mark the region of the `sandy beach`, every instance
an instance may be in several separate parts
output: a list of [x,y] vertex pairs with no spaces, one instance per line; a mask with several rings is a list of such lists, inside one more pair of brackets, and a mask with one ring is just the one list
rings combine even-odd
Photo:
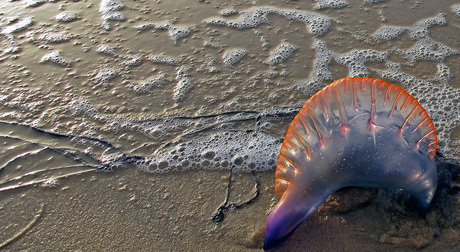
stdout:
[[[438,134],[439,152],[452,160],[460,160],[460,46],[459,42],[460,6],[456,1],[372,1],[368,0],[306,1],[146,1],[112,0],[60,1],[22,0],[0,2],[0,71],[3,77],[0,86],[0,227],[0,251],[262,251],[267,217],[279,199],[274,189],[275,168],[282,140],[293,118],[310,96],[334,80],[347,76],[378,78],[404,88],[420,102],[433,120]],[[275,251],[460,251],[460,196],[457,192],[460,178],[450,172],[449,182],[439,187],[446,190],[426,213],[407,202],[401,192],[370,188],[345,188],[335,193]]]

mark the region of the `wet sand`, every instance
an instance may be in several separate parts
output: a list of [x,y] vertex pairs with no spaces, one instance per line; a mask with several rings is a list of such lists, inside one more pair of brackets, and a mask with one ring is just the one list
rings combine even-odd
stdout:
[[[224,200],[229,172],[220,171],[194,171],[190,172],[146,175],[135,169],[121,169],[110,173],[89,173],[60,181],[56,187],[50,188],[39,187],[19,189],[2,193],[1,219],[9,223],[3,222],[1,240],[4,241],[26,226],[40,213],[37,221],[27,232],[4,248],[9,251],[31,250],[36,251],[44,250],[119,251],[133,250],[140,251],[215,251],[219,250],[234,251],[260,251],[265,233],[265,222],[269,210],[277,200],[272,188],[273,172],[264,172],[257,175],[260,181],[260,194],[253,203],[225,213],[225,219],[218,224],[213,223],[211,217]],[[394,210],[385,210],[382,203],[372,202],[373,191],[354,189],[340,194],[338,205],[328,202],[329,209],[323,207],[301,226],[288,241],[273,251],[333,251],[337,250],[350,251],[358,250],[373,251],[420,251],[417,246],[428,250],[457,251],[459,234],[455,227],[447,230],[437,227],[441,233],[434,235],[430,231],[439,221],[428,220],[426,224],[417,223],[425,218],[411,213],[401,214]],[[253,179],[250,174],[243,173],[235,175],[229,203],[239,203],[253,196]],[[394,245],[378,242],[393,228],[406,230],[399,234],[392,234]],[[343,204],[348,201],[349,205],[344,209]]]
[[[255,176],[259,183],[257,196],[250,204],[224,212],[224,219],[215,224],[211,217],[225,201],[230,175],[228,168],[211,169],[201,161],[186,170],[161,173],[146,173],[162,166],[163,159],[156,160],[154,151],[168,143],[198,141],[202,135],[233,130],[263,130],[275,138],[283,137],[293,115],[255,123],[256,115],[224,115],[208,118],[203,116],[235,111],[260,111],[277,107],[300,107],[322,83],[305,90],[298,87],[311,77],[318,54],[311,46],[319,38],[338,58],[355,49],[371,49],[388,53],[384,61],[365,62],[369,77],[379,78],[412,90],[429,108],[440,131],[440,147],[450,157],[459,159],[460,133],[458,107],[445,108],[460,98],[448,96],[438,100],[399,80],[398,75],[380,72],[388,69],[387,62],[401,63],[401,70],[417,82],[432,82],[450,92],[459,92],[459,55],[445,53],[442,60],[421,59],[412,64],[393,48],[411,48],[415,42],[406,31],[396,39],[371,44],[364,40],[385,24],[413,28],[417,22],[444,13],[447,25],[433,25],[428,28],[430,38],[450,48],[460,50],[458,42],[459,18],[449,9],[456,1],[443,1],[439,4],[410,1],[388,1],[375,4],[350,0],[348,8],[315,10],[312,1],[259,1],[257,5],[320,13],[332,19],[331,28],[323,35],[314,37],[303,24],[273,13],[268,15],[269,23],[248,29],[205,24],[204,19],[216,17],[233,19],[240,15],[221,16],[221,11],[231,8],[241,11],[255,6],[253,2],[175,1],[142,2],[122,1],[124,8],[116,10],[124,16],[124,21],[107,20],[110,30],[102,29],[100,1],[46,2],[25,8],[26,1],[9,2],[2,12],[2,30],[20,22],[22,18],[32,17],[33,23],[12,35],[20,50],[10,54],[11,39],[3,32],[0,65],[3,77],[0,89],[0,115],[2,120],[0,158],[0,220],[0,249],[7,251],[77,250],[84,251],[262,251],[267,216],[278,200],[274,187],[274,168],[270,162],[255,168],[241,167],[237,169],[261,171],[233,173],[227,205],[244,203],[255,196]],[[453,192],[445,206],[422,214],[393,194],[383,190],[351,188],[335,194],[293,234],[289,240],[274,251],[460,251],[460,196]],[[190,35],[174,40],[166,28],[138,31],[135,26],[166,20],[172,25],[189,27]],[[284,41],[296,46],[296,50],[280,64],[266,64],[271,54]],[[244,48],[248,53],[232,66],[227,66],[222,57],[227,49]],[[333,60],[325,67],[337,78],[349,75],[351,67]],[[72,38],[55,44],[39,36],[54,32],[67,32]],[[56,50],[70,63],[40,62],[47,53]],[[53,17],[64,11],[75,12],[79,18],[71,22],[59,22]],[[152,63],[151,54],[178,58],[179,64]],[[158,119],[195,116],[199,119],[157,123]],[[122,155],[153,161],[142,163],[123,163]],[[104,69],[116,70],[116,77],[97,76]],[[140,65],[126,65],[132,55],[143,59]],[[182,87],[183,94],[175,94],[177,86],[190,80],[191,88]],[[117,56],[100,50],[100,45],[109,45]],[[442,75],[437,69],[446,65],[451,75]],[[148,86],[146,81],[164,76],[164,80]],[[251,158],[261,159],[274,153],[267,152]],[[109,172],[91,171],[102,167],[114,170]],[[172,159],[168,151],[174,147],[166,146],[165,157]],[[179,74],[185,66],[190,74]],[[224,149],[233,147],[223,141]],[[210,124],[218,125],[208,130]]]

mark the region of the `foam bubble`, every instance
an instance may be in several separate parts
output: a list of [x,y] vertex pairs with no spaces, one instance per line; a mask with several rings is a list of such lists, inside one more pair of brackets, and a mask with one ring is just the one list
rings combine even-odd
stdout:
[[83,99],[75,99],[77,100],[73,100],[68,104],[68,108],[70,112],[71,112],[73,116],[85,115],[92,116],[99,114],[99,110],[92,104],[88,101]]
[[95,78],[96,80],[101,82],[105,85],[111,80],[115,78],[119,73],[119,71],[118,70],[106,68],[106,69],[99,70],[96,74]]
[[355,50],[345,53],[335,53],[327,47],[326,43],[316,38],[312,46],[316,54],[316,58],[313,65],[313,70],[310,75],[308,80],[300,81],[297,84],[300,89],[307,93],[317,92],[322,86],[323,81],[328,80],[335,80],[329,69],[329,66],[333,59],[337,63],[346,67],[349,70],[348,77],[367,77],[369,74],[368,68],[364,64],[368,62],[381,62],[387,59],[388,53],[371,49]]
[[224,64],[228,66],[232,66],[241,60],[247,53],[247,51],[246,50],[237,48],[238,49],[232,49],[226,50],[222,57]]
[[24,0],[22,1],[26,8],[27,7],[36,7],[46,2],[44,1],[46,0]]
[[220,132],[214,134],[203,136],[181,144],[176,145],[173,149],[158,153],[153,157],[149,158],[140,168],[148,172],[157,173],[161,173],[173,171],[181,171],[193,168],[199,168],[209,170],[221,169],[226,170],[232,169],[234,172],[241,171],[266,171],[274,168],[282,141],[263,132]]
[[178,40],[178,39],[186,37],[190,35],[190,30],[188,27],[184,26],[176,26],[171,23],[167,21],[166,22],[158,23],[146,23],[138,26],[135,28],[141,31],[142,31],[153,28],[153,29],[162,30],[168,30],[169,35],[176,45]]
[[115,51],[114,48],[111,47],[107,45],[101,45],[97,47],[96,52],[101,53],[103,53],[111,56],[116,57],[118,56]]
[[265,47],[269,46],[268,40],[267,40],[266,36],[265,36],[259,31],[254,29],[255,34],[259,37],[261,42],[262,42],[262,46]]
[[174,88],[173,93],[173,97],[176,102],[177,102],[183,99],[188,92],[192,87],[192,83],[188,77],[189,75],[189,69],[184,66],[180,66],[177,72],[176,80],[178,81]]
[[44,32],[46,33],[42,33],[39,37],[39,39],[45,41],[49,43],[60,43],[69,41],[71,38],[71,36],[64,32],[54,33],[56,32]]
[[59,65],[66,66],[70,66],[71,64],[71,62],[62,57],[62,56],[59,51],[52,51],[47,54],[46,54],[41,58],[40,63],[52,62]]
[[315,3],[316,1],[315,8],[315,9],[320,10],[318,9],[333,8],[341,8],[345,7],[349,5],[349,3],[343,0],[314,0]]
[[460,17],[460,4],[453,4],[450,8],[451,12],[455,14],[455,15]]
[[70,22],[74,21],[78,19],[78,15],[76,13],[72,12],[62,12],[55,16],[55,18],[57,21],[64,22]]
[[370,4],[374,4],[382,2],[386,2],[386,0],[366,0],[364,1]]
[[174,66],[180,65],[180,61],[174,58],[168,56],[162,55],[150,55],[147,59],[153,63],[157,63],[169,65]]
[[406,28],[397,26],[392,26],[384,25],[370,37],[376,40],[383,40],[387,41],[396,38],[404,32],[405,32]]
[[27,28],[32,25],[33,22],[31,17],[26,17],[21,19],[20,19],[15,22],[14,23],[3,28],[1,33],[7,35],[5,34],[10,34],[18,32],[23,30]]
[[435,41],[429,36],[428,28],[434,25],[446,25],[446,20],[443,14],[438,14],[437,16],[420,20],[412,26],[405,27],[389,26],[384,25],[370,37],[378,41],[387,41],[395,38],[401,35],[403,32],[408,31],[411,38],[417,42],[412,47],[405,49],[397,49],[398,52],[412,64],[420,60],[436,61],[440,62],[444,60],[446,57],[458,54],[459,51]]
[[163,75],[160,76],[151,78],[145,81],[140,82],[133,85],[132,86],[133,90],[138,93],[146,93],[150,91],[152,87],[161,87],[165,82],[165,76]]
[[268,23],[268,14],[275,14],[283,16],[290,20],[295,20],[303,23],[306,25],[307,29],[313,36],[317,36],[325,34],[329,29],[331,25],[331,19],[324,15],[313,12],[291,9],[283,9],[267,6],[260,7],[256,6],[239,12],[240,17],[236,19],[227,19],[219,17],[214,17],[204,20],[205,23],[215,25],[234,27],[240,29],[254,28],[262,24]]
[[101,20],[102,18],[103,24],[102,23],[103,27],[105,30],[110,30],[110,25],[108,21],[121,21],[125,20],[125,17],[118,11],[123,9],[125,7],[124,6],[121,0],[101,0],[99,11],[102,15]]
[[134,66],[139,66],[142,62],[142,58],[137,56],[128,56],[126,62],[125,60],[122,64],[126,66],[128,68]]
[[384,25],[371,36],[373,38],[380,41],[387,41],[395,38],[402,34],[404,31],[408,31],[411,38],[415,40],[424,39],[428,36],[428,28],[434,25],[446,25],[446,20],[443,14],[438,14],[437,16],[421,20],[412,26],[405,27],[395,26],[390,26]]
[[433,79],[436,81],[438,81],[444,85],[448,85],[448,84],[451,79],[453,75],[451,73],[450,68],[446,65],[442,63],[438,64],[437,65],[437,74],[435,78]]
[[220,14],[223,16],[226,16],[237,13],[239,12],[233,8],[228,8],[223,10],[222,10]]
[[270,56],[268,60],[267,59],[267,64],[272,65],[283,62],[284,61],[290,57],[297,49],[297,47],[287,42],[283,42],[272,51],[270,52]]
[[398,52],[411,63],[415,63],[417,61],[422,60],[437,61],[442,62],[445,58],[449,56],[458,54],[459,51],[448,47],[440,43],[433,40],[429,37],[417,40],[416,44],[412,47],[407,49],[397,49]]

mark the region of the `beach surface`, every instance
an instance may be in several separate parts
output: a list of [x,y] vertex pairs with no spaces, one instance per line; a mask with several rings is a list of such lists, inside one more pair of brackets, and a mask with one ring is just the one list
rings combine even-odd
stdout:
[[[404,88],[420,102],[432,119],[438,132],[439,152],[447,158],[460,160],[460,7],[457,1],[372,1],[368,0],[300,1],[146,1],[112,0],[62,1],[20,0],[0,3],[0,132],[0,251],[262,251],[267,217],[279,198],[274,189],[275,168],[281,143],[293,118],[310,96],[331,82],[347,76],[378,78]],[[460,179],[455,173],[446,185],[442,200],[424,213],[408,202],[402,192],[371,188],[345,188],[335,193],[275,251],[460,251],[460,196],[457,192]]]

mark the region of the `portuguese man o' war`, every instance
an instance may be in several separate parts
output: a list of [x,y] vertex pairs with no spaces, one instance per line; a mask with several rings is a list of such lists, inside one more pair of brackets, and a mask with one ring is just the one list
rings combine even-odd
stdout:
[[378,79],[362,78],[343,78],[327,86],[310,98],[294,119],[285,137],[280,153],[276,172],[275,189],[281,198],[268,217],[264,245],[265,251],[274,248],[289,238],[298,226],[306,220],[332,193],[341,188],[351,186],[374,187],[396,189],[402,189],[411,194],[423,208],[428,207],[434,196],[437,185],[437,172],[434,158],[437,146],[437,133],[431,120],[424,108],[414,98],[401,88]]

